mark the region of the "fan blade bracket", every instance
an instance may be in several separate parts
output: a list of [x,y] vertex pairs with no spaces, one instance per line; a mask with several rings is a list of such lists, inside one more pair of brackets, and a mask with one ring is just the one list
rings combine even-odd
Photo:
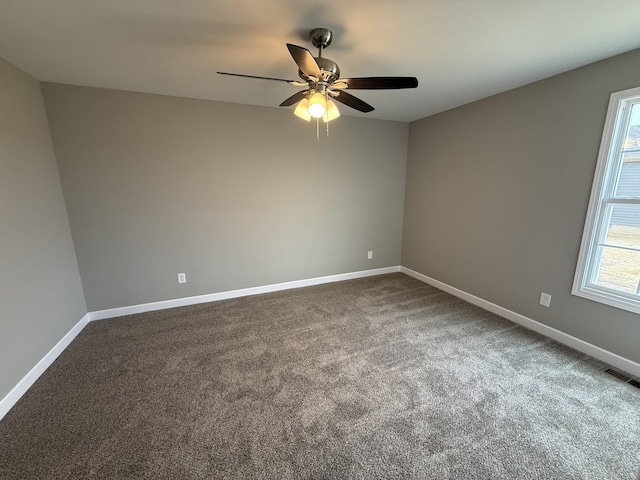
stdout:
[[316,83],[316,84],[321,82],[321,80],[314,76],[307,75],[303,73],[300,69],[299,71],[300,75],[307,83],[311,82],[312,83]]
[[348,84],[341,80],[337,80],[330,84],[331,89],[332,88],[339,89],[344,89],[349,88]]

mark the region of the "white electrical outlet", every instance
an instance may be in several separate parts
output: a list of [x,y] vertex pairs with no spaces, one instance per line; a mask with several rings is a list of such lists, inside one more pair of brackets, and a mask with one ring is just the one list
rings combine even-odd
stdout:
[[367,256],[367,257],[369,260],[373,258],[373,251],[368,251]]
[[186,283],[186,274],[184,273],[178,273],[177,275],[178,283],[181,284]]
[[540,305],[547,307],[550,307],[551,295],[543,292],[540,295],[540,299],[539,301]]

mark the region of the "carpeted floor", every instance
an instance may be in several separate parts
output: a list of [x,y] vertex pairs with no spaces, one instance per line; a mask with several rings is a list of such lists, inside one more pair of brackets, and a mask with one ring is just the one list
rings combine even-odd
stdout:
[[88,326],[0,423],[0,479],[113,479],[117,478],[194,479],[230,478],[299,479],[626,479],[633,480],[640,464],[640,390],[601,372],[601,363],[400,273],[94,322]]

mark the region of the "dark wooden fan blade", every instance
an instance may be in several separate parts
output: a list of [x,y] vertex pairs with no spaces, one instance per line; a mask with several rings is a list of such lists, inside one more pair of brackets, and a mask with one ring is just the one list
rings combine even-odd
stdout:
[[226,72],[220,72],[219,70],[218,74],[224,75],[235,76],[239,77],[250,78],[266,80],[279,81],[289,83],[291,84],[296,82],[294,80],[290,80],[271,77],[259,76],[242,74]]
[[308,91],[309,90],[303,90],[296,93],[285,100],[278,106],[282,107],[294,105],[296,103],[302,100],[307,95]]
[[344,91],[339,91],[338,95],[332,98],[337,101],[357,110],[366,113],[373,111],[374,107],[370,105],[356,97]]
[[287,47],[294,60],[303,74],[309,77],[314,77],[316,80],[321,79],[322,75],[318,64],[309,50],[303,47],[287,43]]
[[340,79],[339,81],[347,84],[349,89],[395,89],[416,88],[418,85],[418,80],[414,77],[364,77],[360,78]]

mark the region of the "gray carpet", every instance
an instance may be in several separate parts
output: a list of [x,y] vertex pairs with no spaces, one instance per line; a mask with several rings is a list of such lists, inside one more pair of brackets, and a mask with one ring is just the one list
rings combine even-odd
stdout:
[[393,274],[90,323],[0,423],[0,477],[4,479],[146,478],[159,479],[260,478],[269,479],[410,479],[634,479],[640,462],[640,390],[603,372],[601,363],[402,274]]

